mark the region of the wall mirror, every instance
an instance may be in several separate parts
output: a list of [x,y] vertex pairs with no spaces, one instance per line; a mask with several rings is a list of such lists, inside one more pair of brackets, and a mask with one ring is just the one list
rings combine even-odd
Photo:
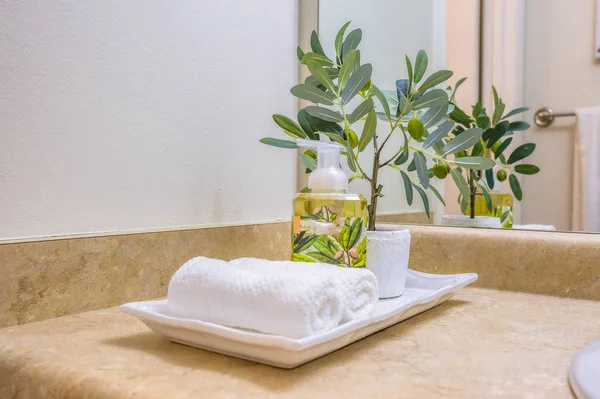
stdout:
[[[444,69],[453,71],[452,77],[437,87],[453,87],[462,82],[451,101],[470,118],[471,125],[483,129],[482,142],[491,137],[496,144],[482,149],[474,145],[447,158],[451,160],[476,155],[494,160],[488,170],[470,171],[464,162],[460,170],[468,184],[469,202],[463,199],[464,189],[448,170],[434,171],[435,162],[429,164],[430,183],[444,199],[445,207],[431,190],[427,190],[431,219],[425,216],[424,203],[415,190],[412,206],[408,206],[404,179],[399,171],[389,168],[381,173],[380,180],[387,190],[378,207],[378,220],[534,230],[600,232],[600,66],[596,41],[598,6],[594,0],[580,0],[573,2],[530,0],[514,0],[499,2],[468,0],[455,1],[429,0],[420,2],[379,0],[368,2],[323,0],[301,2],[300,44],[310,48],[309,36],[312,29],[318,30],[324,49],[334,52],[336,34],[346,21],[351,21],[347,32],[361,28],[360,62],[373,64],[372,81],[383,91],[396,92],[396,81],[408,77],[405,54],[414,66],[419,49],[428,54],[427,74]],[[368,182],[356,181],[351,187],[367,196],[369,192]],[[418,180],[417,171],[407,171],[410,160],[399,167],[412,179]],[[384,126],[380,123],[376,134],[385,138]],[[451,130],[447,138],[462,133]],[[457,118],[455,127],[465,130]],[[434,126],[425,132],[431,134],[438,128]],[[399,147],[392,139],[390,147]]]

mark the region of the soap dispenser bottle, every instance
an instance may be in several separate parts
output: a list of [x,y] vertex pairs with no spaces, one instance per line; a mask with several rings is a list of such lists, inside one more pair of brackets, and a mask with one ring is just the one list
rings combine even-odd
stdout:
[[292,223],[292,260],[302,262],[316,262],[333,264],[343,267],[365,267],[367,240],[366,235],[368,220],[367,201],[362,195],[347,193],[348,177],[339,165],[340,152],[346,148],[336,143],[306,140],[297,140],[298,147],[315,149],[317,154],[317,168],[309,175],[307,192],[300,193],[295,196]]
[[[492,211],[489,210],[485,196],[480,192],[476,193],[475,202],[475,216],[491,216],[500,218],[501,223],[501,227],[509,229],[513,227],[513,194],[506,192],[506,188],[501,181],[497,177],[497,172],[502,169],[497,167],[492,170],[493,187],[489,192],[489,199],[491,202]],[[470,207],[467,205],[466,214],[470,214]]]

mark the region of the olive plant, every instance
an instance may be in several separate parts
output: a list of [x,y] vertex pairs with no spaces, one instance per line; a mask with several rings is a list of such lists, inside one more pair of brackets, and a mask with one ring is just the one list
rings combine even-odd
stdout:
[[[449,103],[449,92],[436,87],[450,78],[453,73],[448,70],[437,71],[425,78],[428,62],[427,54],[420,50],[413,63],[409,57],[405,56],[408,78],[396,80],[396,91],[382,90],[371,80],[373,66],[369,63],[361,64],[361,54],[358,48],[363,32],[358,28],[345,35],[350,22],[346,22],[336,35],[334,57],[327,56],[316,32],[312,32],[310,43],[311,51],[305,52],[298,46],[297,53],[300,62],[308,68],[310,75],[304,82],[291,88],[291,93],[297,97],[315,103],[300,110],[297,115],[297,122],[283,115],[273,115],[274,120],[292,140],[273,138],[262,138],[262,143],[285,148],[298,148],[294,139],[329,140],[344,145],[348,168],[354,173],[349,180],[359,179],[366,180],[370,186],[369,221],[368,230],[375,230],[378,199],[383,196],[383,185],[379,183],[379,174],[382,168],[388,167],[399,171],[404,184],[407,203],[412,206],[414,190],[421,196],[426,213],[430,216],[429,201],[425,190],[431,190],[443,204],[443,196],[429,183],[434,171],[427,166],[432,162],[458,163],[458,161],[446,160],[447,156],[462,150],[481,138],[482,130],[474,126],[446,144],[442,142],[455,124],[448,117],[455,107]],[[308,150],[298,154],[308,173],[316,167],[315,152]],[[469,164],[485,166],[489,160],[483,157],[469,157]],[[400,135],[403,143],[397,148],[388,147],[393,135]],[[363,153],[367,146],[373,146],[373,156],[368,158]],[[358,121],[365,121],[361,129],[352,129]],[[370,171],[366,170],[365,164],[373,165]],[[435,152],[427,151],[430,146]],[[416,177],[410,172],[416,171]]]
[[[450,134],[444,141],[455,142],[458,138],[463,137],[475,127],[484,131],[480,138],[473,137],[466,140],[470,145],[461,149],[461,151],[455,153],[455,162],[440,160],[433,168],[434,174],[439,178],[443,179],[450,173],[460,192],[459,201],[464,215],[470,207],[470,217],[475,218],[475,202],[476,194],[480,192],[483,196],[489,211],[493,212],[490,192],[495,186],[494,172],[498,181],[503,182],[508,178],[510,187],[516,199],[520,201],[523,195],[521,185],[516,174],[532,175],[537,173],[541,170],[536,166],[531,164],[516,164],[532,154],[536,147],[534,143],[523,144],[514,149],[507,158],[505,152],[512,142],[514,133],[529,129],[530,125],[523,121],[509,121],[508,119],[529,109],[522,107],[505,113],[506,106],[498,94],[496,88],[492,87],[494,98],[494,107],[490,118],[481,101],[472,106],[472,112],[470,116],[456,106],[450,115],[451,120],[456,123]],[[470,165],[471,161],[475,157],[486,157],[485,161],[479,160],[475,168]],[[456,90],[466,78],[462,78],[457,84],[450,99],[453,104]]]

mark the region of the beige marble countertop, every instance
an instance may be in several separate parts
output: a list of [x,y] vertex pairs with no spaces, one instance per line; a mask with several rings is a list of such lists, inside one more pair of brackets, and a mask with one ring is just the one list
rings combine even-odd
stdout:
[[587,342],[600,337],[600,302],[596,302],[483,289],[466,288],[446,303],[326,356],[292,370],[283,370],[172,343],[147,329],[143,323],[112,308],[7,328],[0,330],[0,398],[44,398],[48,397],[89,398],[322,398],[474,397],[563,398],[572,396],[566,377],[571,359]]

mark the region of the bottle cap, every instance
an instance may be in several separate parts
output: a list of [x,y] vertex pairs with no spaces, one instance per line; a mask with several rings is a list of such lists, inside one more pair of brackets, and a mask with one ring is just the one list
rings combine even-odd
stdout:
[[309,174],[308,188],[314,191],[320,192],[337,191],[346,191],[348,187],[348,178],[346,174],[339,166],[340,153],[346,147],[336,143],[311,140],[297,140],[298,147],[313,148],[317,151],[317,168]]

